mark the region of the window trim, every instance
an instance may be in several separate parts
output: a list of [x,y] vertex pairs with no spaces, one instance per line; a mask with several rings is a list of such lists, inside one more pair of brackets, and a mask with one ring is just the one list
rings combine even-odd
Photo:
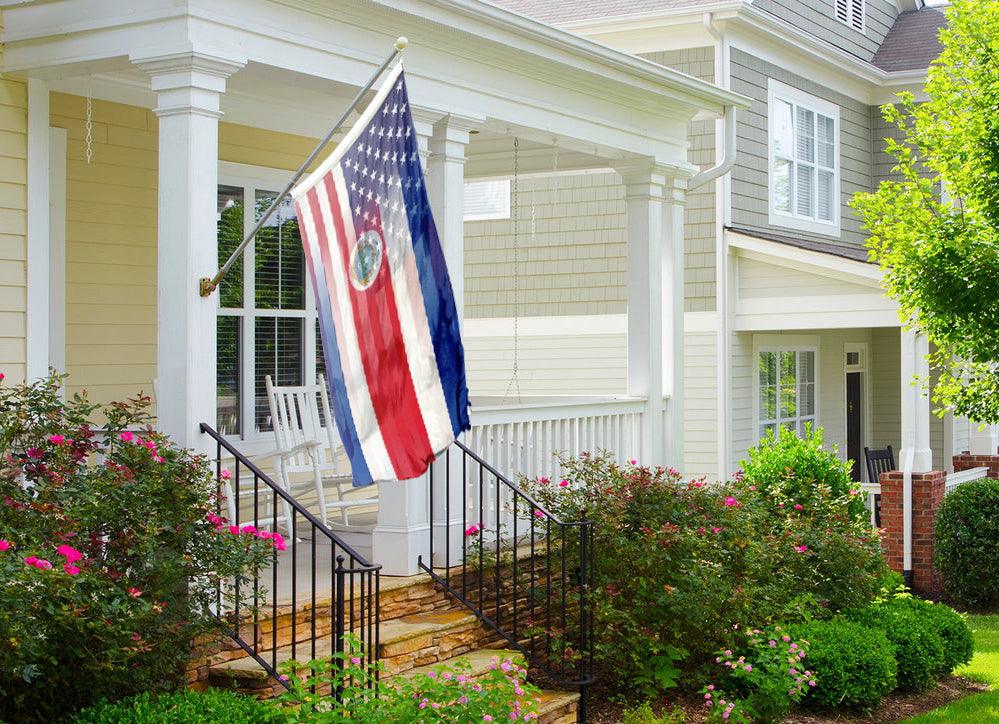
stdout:
[[837,11],[837,6],[838,0],[832,0],[833,12],[834,19],[853,30],[861,34],[866,35],[866,4],[865,0],[861,0],[860,5],[860,28],[856,27],[852,21],[855,17],[854,8],[855,10],[854,0],[846,0],[846,4],[847,14],[846,19],[841,18]]
[[[840,109],[838,105],[804,92],[770,77],[768,84],[767,128],[768,138],[768,159],[767,176],[769,225],[831,236],[839,236],[841,231],[842,190],[841,185],[841,136]],[[834,126],[834,155],[833,182],[834,196],[832,205],[833,219],[829,221],[800,216],[794,211],[794,203],[790,213],[777,210],[775,200],[776,191],[773,172],[776,158],[776,140],[774,110],[777,99],[790,103],[795,107],[802,107],[832,119]],[[818,151],[816,138],[816,169]],[[816,188],[819,180],[816,172]]]
[[761,439],[759,430],[762,423],[760,405],[760,384],[758,368],[759,354],[766,352],[813,352],[815,356],[815,394],[813,419],[813,430],[821,426],[821,384],[822,376],[820,348],[820,337],[816,335],[794,335],[775,334],[771,335],[753,335],[751,372],[752,378],[752,406],[753,416],[751,421],[752,429],[751,439],[757,442]]
[[[270,309],[257,310],[254,302],[252,311],[247,309],[249,302],[254,301],[253,286],[255,244],[250,244],[244,252],[243,297],[244,305],[241,309],[221,308],[219,295],[214,295],[216,316],[234,316],[242,319],[241,337],[243,341],[240,359],[240,403],[241,433],[226,435],[228,439],[250,444],[243,450],[249,454],[261,454],[273,446],[273,431],[256,431],[254,422],[256,417],[255,398],[255,322],[257,317],[284,317],[304,319],[303,355],[304,361],[303,380],[316,380],[316,326],[317,312],[309,274],[305,274],[305,306],[303,310]],[[254,198],[258,190],[279,192],[288,182],[290,171],[224,161],[219,161],[217,185],[243,188],[246,202]],[[253,223],[248,215],[244,215],[244,236],[252,231]]]
[[463,215],[464,222],[499,220],[510,220],[512,213],[512,186],[511,179],[507,177],[495,177],[491,178],[484,177],[466,179],[464,183],[464,198],[466,202],[469,186],[477,184],[495,184],[499,183],[504,185],[503,203],[501,208],[495,210],[477,213],[468,212],[466,205]]

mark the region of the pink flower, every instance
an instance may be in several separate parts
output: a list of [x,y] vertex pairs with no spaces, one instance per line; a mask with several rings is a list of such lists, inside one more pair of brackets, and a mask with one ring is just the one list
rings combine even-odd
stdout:
[[707,700],[712,698],[712,695],[709,693],[705,693],[703,698]]
[[568,480],[566,479],[562,479],[559,483],[559,487],[565,488],[566,487],[570,484]]
[[1,372],[0,373],[0,382],[2,382],[5,378],[5,374]]
[[65,439],[62,435],[55,434],[48,437],[48,441],[53,444],[58,445],[62,444]]
[[39,459],[43,456],[43,452],[37,448],[28,448],[26,452],[28,457],[32,459]]
[[230,525],[228,528],[228,532],[233,535],[238,535],[240,532],[239,526],[235,525]]
[[273,544],[274,548],[279,551],[285,551],[287,547],[285,542],[283,538],[279,533],[274,532],[271,537]]
[[162,463],[166,461],[165,460],[164,458],[158,455],[153,455],[153,460],[158,463]]
[[81,569],[74,565],[68,563],[64,565],[64,571],[69,575],[76,575],[80,573]]
[[632,459],[628,461],[629,465],[633,466],[637,465],[637,461],[636,459]]
[[862,491],[858,490],[850,490],[849,493],[852,496],[857,495]]
[[31,566],[35,566],[38,560],[36,556],[28,556],[23,559],[24,564]]
[[738,506],[739,504],[737,500],[733,496],[728,496],[724,502],[725,506],[729,507]]
[[772,648],[776,647],[776,642],[775,640],[771,640],[768,642],[770,647]]
[[816,685],[816,681],[814,680],[809,680],[808,683],[809,687],[815,687]]
[[747,663],[744,667],[745,671],[747,672],[751,672],[753,669],[752,665],[748,664]]
[[5,539],[0,539],[0,552],[8,550],[12,547],[11,543]]
[[464,533],[465,537],[474,535],[478,533],[481,529],[479,525],[473,523],[465,529]]
[[540,519],[544,517],[544,513],[541,509],[537,509],[533,512],[535,517]]
[[713,684],[707,686],[708,691],[714,691],[715,688]]
[[248,534],[252,534],[256,533],[257,529],[252,525],[248,524],[243,526],[240,530],[241,533]]
[[52,569],[52,563],[46,559],[36,558],[31,565],[41,570],[48,570]]
[[799,553],[803,553],[808,551],[808,546],[803,544],[803,545],[796,546],[794,549]]
[[468,703],[468,697],[464,695],[462,695],[456,702],[463,705]]
[[283,674],[279,676],[279,680],[284,681],[286,681],[285,682],[289,680],[289,676]]
[[57,553],[65,558],[67,564],[72,564],[82,559],[83,555],[78,550],[71,546],[63,544],[57,548]]
[[142,596],[142,591],[134,587],[127,588],[127,593],[134,598],[138,598]]
[[134,436],[132,432],[128,431],[124,431],[119,435],[119,439],[124,442],[128,443],[134,441]]
[[223,480],[228,480],[231,478],[232,474],[230,470],[226,469],[225,469],[221,471],[220,475]]
[[712,527],[711,529],[712,533],[716,533],[715,534],[719,533],[722,529],[723,528],[717,527]]
[[361,661],[360,657],[351,657],[351,663],[355,665],[360,665]]
[[800,504],[796,504],[793,506],[795,510],[800,511],[804,509],[804,506]]
[[538,482],[543,485],[548,485],[551,481],[550,477],[544,476],[542,476],[538,478]]
[[264,530],[257,530],[255,534],[258,539],[267,540],[272,538],[272,534],[268,531]]
[[483,721],[486,722],[490,722],[494,721],[493,717],[489,714],[485,714],[484,716],[483,714]]

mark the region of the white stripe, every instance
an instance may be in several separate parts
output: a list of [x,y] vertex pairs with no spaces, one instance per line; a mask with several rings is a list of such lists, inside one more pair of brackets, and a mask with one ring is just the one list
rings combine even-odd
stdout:
[[[401,328],[411,375],[431,447],[435,454],[447,448],[454,440],[453,428],[440,377],[412,244],[404,237],[410,231],[406,209],[399,186],[390,186],[387,200],[381,205],[383,228],[390,222],[396,233],[386,235],[385,241]],[[394,203],[398,204],[397,211],[386,217],[386,208]]]
[[[369,472],[375,481],[395,479],[396,475],[378,425],[360,357],[359,345],[345,275],[331,210],[324,187],[316,190],[323,223],[326,228],[331,265],[332,285],[327,274],[327,285],[330,296],[330,303],[345,380],[345,384],[355,428]],[[310,207],[305,198],[302,207],[306,232],[317,268],[326,271],[318,246],[319,241]],[[353,234],[353,227],[348,223],[345,227],[345,233]]]

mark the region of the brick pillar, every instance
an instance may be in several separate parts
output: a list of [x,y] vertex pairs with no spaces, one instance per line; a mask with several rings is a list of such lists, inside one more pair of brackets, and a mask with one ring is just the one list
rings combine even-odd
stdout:
[[[935,517],[946,492],[946,474],[943,470],[912,474],[912,565],[914,590],[923,593],[937,593],[940,589],[939,577],[933,566]],[[903,473],[899,471],[889,471],[880,475],[881,496],[882,549],[889,567],[903,574]]]
[[953,456],[953,463],[954,471],[958,472],[974,468],[983,467],[988,467],[988,478],[999,478],[999,455],[986,455],[978,454],[963,453]]

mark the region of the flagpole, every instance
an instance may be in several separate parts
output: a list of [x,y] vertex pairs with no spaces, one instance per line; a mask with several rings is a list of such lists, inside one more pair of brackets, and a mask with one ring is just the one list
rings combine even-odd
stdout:
[[355,96],[339,118],[294,174],[284,189],[273,201],[262,215],[253,228],[212,278],[203,277],[199,281],[199,292],[202,297],[208,297],[216,290],[220,282],[234,264],[243,251],[265,224],[284,199],[289,195],[292,189],[347,119],[351,113],[388,67],[402,52],[408,45],[407,37],[401,36],[394,42],[394,49]]

